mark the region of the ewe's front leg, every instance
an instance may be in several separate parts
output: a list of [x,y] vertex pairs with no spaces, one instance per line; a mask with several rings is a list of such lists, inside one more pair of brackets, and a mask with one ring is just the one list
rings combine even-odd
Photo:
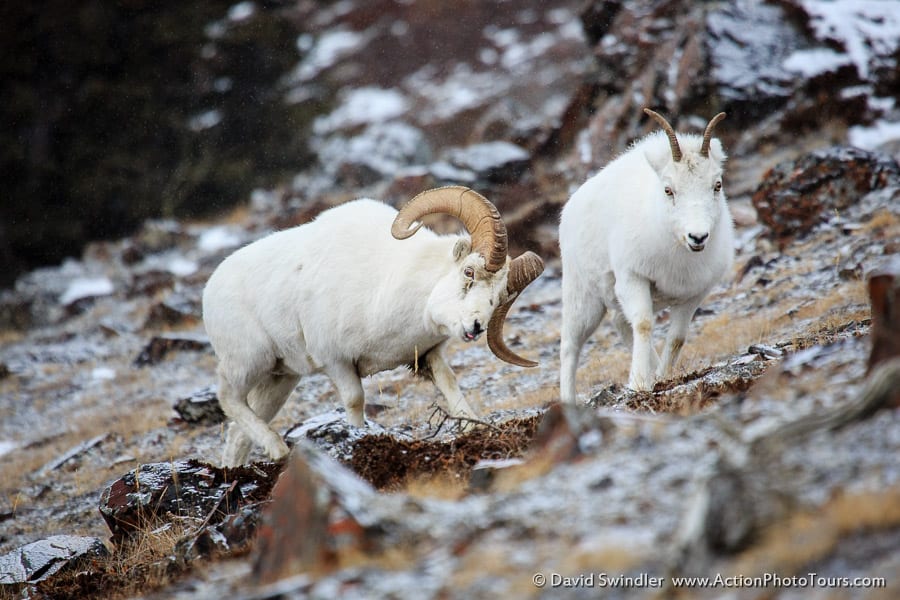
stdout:
[[444,343],[429,351],[425,356],[426,364],[430,371],[433,382],[445,399],[447,411],[452,417],[463,417],[476,420],[477,416],[465,400],[458,385],[455,375],[447,363],[443,355]]
[[668,374],[676,363],[685,342],[688,328],[700,301],[693,299],[686,304],[670,307],[670,323],[662,358],[657,371],[657,377],[662,378]]
[[651,391],[655,382],[655,368],[657,360],[652,345],[653,308],[649,281],[632,273],[627,273],[617,277],[615,292],[624,316],[631,325],[632,333],[632,360],[628,386],[637,391]]

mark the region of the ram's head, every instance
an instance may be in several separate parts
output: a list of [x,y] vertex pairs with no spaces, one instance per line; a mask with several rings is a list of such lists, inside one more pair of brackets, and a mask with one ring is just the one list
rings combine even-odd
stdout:
[[520,357],[507,347],[503,339],[503,327],[507,313],[522,290],[540,275],[544,267],[542,260],[535,254],[529,251],[513,259],[508,256],[506,228],[495,206],[480,194],[468,188],[460,186],[448,186],[423,192],[414,198],[400,210],[392,225],[392,235],[399,240],[409,238],[422,226],[421,219],[427,214],[442,213],[456,217],[464,224],[470,239],[460,239],[453,251],[458,273],[450,284],[457,290],[460,302],[457,306],[466,306],[467,317],[463,319],[461,337],[466,341],[476,340],[484,329],[480,315],[488,315],[487,332],[488,346],[497,357],[509,363],[527,367],[536,366],[536,362]]

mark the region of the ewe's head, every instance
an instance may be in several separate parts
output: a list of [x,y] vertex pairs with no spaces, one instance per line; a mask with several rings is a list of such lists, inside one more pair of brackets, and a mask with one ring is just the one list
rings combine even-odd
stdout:
[[724,194],[722,179],[724,162],[726,157],[719,140],[711,137],[715,125],[725,117],[725,113],[718,113],[708,124],[702,138],[695,135],[682,135],[680,142],[671,126],[659,113],[645,108],[644,112],[658,122],[664,130],[669,142],[668,149],[664,145],[652,146],[646,152],[647,160],[659,176],[659,195],[674,235],[679,242],[692,251],[701,252],[714,234],[719,221]]
[[454,269],[442,278],[429,299],[430,313],[450,335],[457,335],[466,342],[475,341],[486,329],[489,348],[499,359],[522,366],[537,366],[535,362],[520,357],[508,348],[501,337],[506,315],[519,293],[543,271],[543,261],[530,251],[512,260],[507,254],[507,239],[506,228],[493,204],[473,190],[460,186],[449,186],[422,192],[400,210],[392,226],[392,235],[398,239],[406,239],[415,233],[422,224],[417,221],[427,214],[444,213],[458,218],[466,227],[470,237],[460,237],[453,249]]

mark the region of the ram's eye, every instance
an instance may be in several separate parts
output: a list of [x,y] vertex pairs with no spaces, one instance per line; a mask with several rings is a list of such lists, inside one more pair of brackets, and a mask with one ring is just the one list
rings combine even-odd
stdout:
[[465,278],[466,277],[470,279],[474,279],[474,268],[470,267],[467,267],[464,271]]
[[720,192],[722,188],[722,181],[718,180],[715,183],[714,187],[714,191],[716,192]]
[[669,186],[665,186],[664,191],[667,196],[671,198],[674,197],[674,190]]

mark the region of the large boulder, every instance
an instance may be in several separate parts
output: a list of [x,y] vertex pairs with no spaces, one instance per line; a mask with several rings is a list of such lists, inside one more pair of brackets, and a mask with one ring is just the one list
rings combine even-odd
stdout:
[[892,186],[900,188],[900,167],[894,159],[888,156],[851,147],[839,146],[816,151],[796,159],[783,162],[769,170],[752,196],[752,201],[761,222],[768,226],[770,236],[783,247],[792,240],[808,233],[818,224],[854,204],[867,193]]

